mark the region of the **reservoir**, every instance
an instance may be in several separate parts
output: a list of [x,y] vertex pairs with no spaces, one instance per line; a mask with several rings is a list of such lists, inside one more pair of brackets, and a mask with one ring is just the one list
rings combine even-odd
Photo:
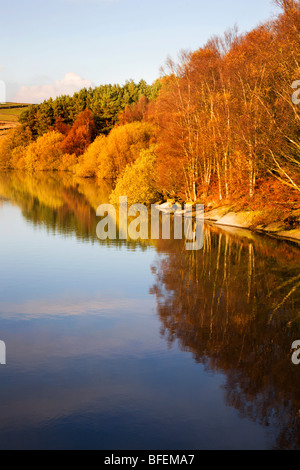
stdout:
[[108,200],[109,185],[92,180],[76,179],[69,175],[39,173],[34,175],[11,172],[0,174],[0,337],[6,346],[6,365],[0,365],[0,449],[76,449],[135,450],[258,449],[296,449],[300,447],[300,367],[292,363],[292,343],[300,339],[300,245],[243,230],[205,225],[203,250],[186,252],[184,240],[99,240],[96,235],[97,207]]

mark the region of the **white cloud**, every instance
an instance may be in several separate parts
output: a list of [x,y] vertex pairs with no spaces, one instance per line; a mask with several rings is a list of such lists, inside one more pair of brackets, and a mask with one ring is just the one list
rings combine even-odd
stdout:
[[54,84],[50,84],[30,86],[22,86],[17,93],[14,98],[15,102],[23,103],[27,103],[38,104],[49,98],[55,98],[58,96],[67,94],[68,95],[72,95],[77,92],[83,88],[88,88],[94,85],[92,82],[81,77],[73,72],[68,72],[62,80],[56,80]]

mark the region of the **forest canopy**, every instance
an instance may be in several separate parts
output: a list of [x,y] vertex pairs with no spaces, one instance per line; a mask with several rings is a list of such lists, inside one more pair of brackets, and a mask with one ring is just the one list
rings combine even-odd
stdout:
[[300,107],[295,98],[300,95],[292,86],[300,77],[300,0],[277,0],[282,10],[278,16],[245,34],[239,34],[237,27],[228,30],[222,37],[213,37],[202,47],[195,51],[182,52],[177,61],[168,59],[161,77],[151,85],[142,80],[136,85],[132,80],[123,85],[104,85],[91,89],[83,89],[72,97],[64,96],[30,107],[23,112],[20,118],[21,125],[0,141],[0,167],[8,169],[15,168],[33,171],[42,170],[70,171],[81,177],[94,177],[113,180],[116,189],[113,197],[126,190],[132,199],[150,202],[152,198],[172,198],[184,201],[221,203],[238,201],[242,205],[288,205],[299,209],[300,181]]

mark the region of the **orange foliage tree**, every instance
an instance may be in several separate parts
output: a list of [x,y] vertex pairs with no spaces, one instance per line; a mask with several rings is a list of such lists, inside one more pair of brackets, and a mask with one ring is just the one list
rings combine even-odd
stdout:
[[94,119],[92,112],[88,108],[80,114],[79,115],[71,129],[67,134],[65,138],[62,143],[61,147],[64,153],[69,154],[74,154],[78,156],[83,154],[87,148],[92,142],[96,135],[96,129]]
[[264,187],[263,182],[269,179],[276,180],[278,184],[285,184],[293,190],[296,199],[300,189],[300,137],[299,133],[300,109],[291,100],[293,80],[300,79],[300,51],[298,46],[300,37],[300,1],[279,0],[284,12],[275,19],[244,35],[238,35],[236,28],[228,31],[223,38],[214,37],[204,47],[193,53],[182,53],[178,64],[168,59],[163,85],[156,103],[154,117],[159,127],[158,138],[157,178],[159,186],[167,196],[177,196],[194,201],[214,194],[221,201],[244,196],[251,199]]

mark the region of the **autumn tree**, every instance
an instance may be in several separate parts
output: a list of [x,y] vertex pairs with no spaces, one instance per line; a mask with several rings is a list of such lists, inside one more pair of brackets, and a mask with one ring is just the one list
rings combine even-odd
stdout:
[[[158,152],[158,166],[159,170],[158,179],[167,194],[172,195],[172,187],[165,178],[165,173],[172,175],[172,180],[177,180],[181,188],[179,193],[183,199],[195,201],[198,195],[199,185],[210,185],[212,166],[212,156],[213,151],[210,125],[212,120],[212,108],[211,95],[216,86],[216,82],[218,74],[218,52],[205,48],[194,54],[188,53],[182,53],[178,65],[169,59],[167,63],[169,75],[163,83],[163,87],[158,98],[156,115],[160,129],[158,136],[159,147]],[[173,160],[173,169],[169,168],[169,159]]]
[[64,135],[68,135],[71,129],[71,126],[67,124],[61,116],[60,116],[58,117],[57,117],[53,126],[50,130],[54,130]]
[[130,106],[126,106],[125,110],[120,113],[119,116],[119,123],[122,125],[138,121],[142,121],[146,119],[149,101],[147,97],[143,95],[142,95],[138,102]]
[[106,137],[100,134],[95,140],[87,149],[83,155],[79,157],[75,170],[77,176],[87,178],[96,176],[98,171],[100,156],[104,151],[106,143]]
[[22,168],[23,164],[22,162],[26,148],[33,140],[31,130],[27,127],[18,126],[17,128],[11,130],[4,138],[0,139],[0,167],[4,169],[15,168]]
[[139,203],[142,204],[150,204],[158,200],[159,194],[155,186],[155,177],[154,179],[156,160],[156,146],[152,145],[147,150],[141,150],[139,155],[133,164],[128,164],[123,174],[118,180],[115,189],[111,195],[110,199],[112,203],[118,204],[120,197],[126,196],[129,204]]
[[59,133],[54,131],[50,131],[37,139],[36,141],[31,143],[27,148],[24,160],[25,160],[25,169],[32,171],[42,171],[55,170],[58,168],[62,155],[61,145],[63,140],[63,135]]
[[124,171],[127,165],[133,163],[139,155],[141,150],[146,149],[155,141],[155,129],[152,124],[145,122],[136,122],[121,126],[115,127],[107,137],[104,144],[101,148],[98,158],[97,176],[100,178],[109,178],[116,181],[116,180]]
[[81,113],[76,120],[72,128],[63,141],[61,147],[63,152],[67,154],[76,154],[77,156],[82,155],[95,138],[95,124],[93,115],[89,109],[87,109]]

